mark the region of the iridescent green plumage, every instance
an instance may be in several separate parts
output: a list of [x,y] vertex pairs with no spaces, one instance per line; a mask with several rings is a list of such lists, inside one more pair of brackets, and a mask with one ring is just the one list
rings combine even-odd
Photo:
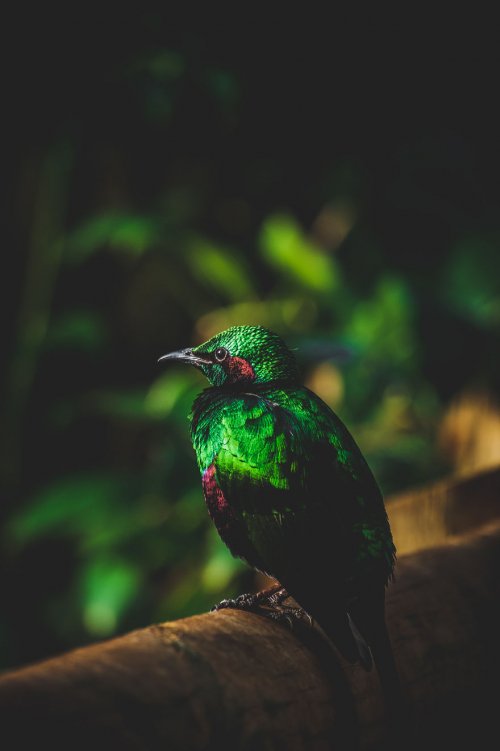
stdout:
[[286,570],[291,564],[288,536],[293,535],[293,543],[303,533],[304,525],[311,528],[311,539],[303,540],[301,544],[316,545],[326,529],[328,534],[323,543],[336,546],[329,554],[335,561],[335,571],[328,572],[346,583],[371,575],[375,565],[387,580],[392,570],[394,549],[380,492],[366,463],[346,428],[328,407],[304,387],[253,384],[244,392],[228,392],[224,387],[206,390],[196,401],[193,412],[192,437],[201,473],[214,463],[219,487],[247,527],[249,539],[263,568],[281,581],[286,581]]
[[193,407],[191,431],[208,507],[223,539],[233,553],[246,559],[250,564],[276,578],[307,612],[319,622],[349,659],[366,659],[358,629],[372,647],[378,632],[384,631],[383,612],[384,587],[392,573],[395,551],[381,493],[355,441],[338,417],[316,395],[301,385],[294,356],[279,337],[261,327],[240,326],[229,329],[196,348],[167,356],[196,364],[214,385],[199,396]]

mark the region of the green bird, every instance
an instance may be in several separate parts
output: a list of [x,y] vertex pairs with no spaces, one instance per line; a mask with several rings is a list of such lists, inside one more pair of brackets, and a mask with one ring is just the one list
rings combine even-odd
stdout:
[[223,601],[219,607],[233,606],[251,609],[265,604],[278,605],[290,595],[312,619],[317,622],[349,662],[359,662],[369,670],[372,653],[386,694],[397,692],[398,680],[384,618],[385,587],[393,572],[395,550],[381,492],[361,452],[344,424],[319,397],[301,384],[295,357],[280,337],[261,326],[236,326],[220,333],[199,346],[165,355],[159,359],[188,363],[201,370],[212,384],[195,399],[191,417],[191,435],[202,479],[203,490],[208,510],[221,538],[232,553],[280,582],[275,587],[255,595],[243,595],[233,601]]

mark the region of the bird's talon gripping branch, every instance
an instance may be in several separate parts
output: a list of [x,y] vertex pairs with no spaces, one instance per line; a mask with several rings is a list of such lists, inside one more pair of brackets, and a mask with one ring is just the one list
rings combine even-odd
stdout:
[[260,602],[258,598],[258,594],[245,593],[233,599],[225,599],[212,607],[211,612],[229,608],[231,609],[252,610],[260,606]]
[[214,605],[211,607],[210,612],[215,612],[221,609],[228,607],[228,600],[223,600],[218,603]]
[[258,611],[262,608],[267,606],[272,607],[279,605],[289,597],[288,592],[278,584],[256,593],[245,593],[233,599],[225,599],[211,608],[211,612],[227,608]]
[[236,599],[224,599],[216,604],[211,608],[211,612],[215,612],[222,609],[234,609],[241,608]]
[[311,627],[312,628],[314,624],[314,621],[310,614],[305,611],[303,611],[303,617],[307,620],[309,627]]
[[266,598],[269,605],[274,606],[279,605],[285,600],[289,597],[289,595],[285,588],[281,588],[272,593]]
[[293,630],[295,621],[301,621],[306,620],[309,626],[312,626],[312,618],[302,608],[294,607],[281,607],[267,612],[266,615],[274,621],[279,623],[286,622],[289,628]]
[[269,617],[274,621],[278,623],[285,623],[293,631],[293,621],[291,616],[287,614],[280,612],[276,612],[269,613]]

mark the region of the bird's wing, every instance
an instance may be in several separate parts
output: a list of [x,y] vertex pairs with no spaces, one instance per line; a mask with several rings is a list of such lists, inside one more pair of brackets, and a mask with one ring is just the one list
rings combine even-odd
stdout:
[[221,437],[214,460],[218,485],[244,523],[249,540],[268,570],[282,580],[282,569],[289,571],[295,559],[303,567],[305,560],[309,561],[311,570],[327,561],[352,573],[354,565],[366,566],[371,558],[386,559],[388,574],[392,568],[393,549],[380,492],[356,444],[339,419],[316,397],[304,388],[294,394],[280,394],[279,402],[259,394],[240,395],[220,413],[218,428]]

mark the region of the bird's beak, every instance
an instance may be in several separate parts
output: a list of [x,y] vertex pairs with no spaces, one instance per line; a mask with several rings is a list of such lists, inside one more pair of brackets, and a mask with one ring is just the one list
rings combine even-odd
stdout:
[[167,360],[175,360],[197,366],[204,364],[208,365],[213,364],[211,360],[202,357],[196,354],[189,348],[183,350],[172,352],[164,355],[158,359],[158,363]]

